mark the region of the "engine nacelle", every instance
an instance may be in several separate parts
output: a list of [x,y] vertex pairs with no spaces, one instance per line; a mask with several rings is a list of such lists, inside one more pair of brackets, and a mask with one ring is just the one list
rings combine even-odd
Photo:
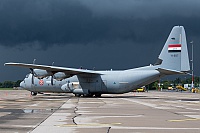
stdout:
[[62,84],[61,89],[65,92],[73,92],[73,88],[69,86],[73,86],[69,83],[67,83],[63,85]]
[[63,80],[63,79],[71,77],[71,75],[66,74],[63,72],[59,72],[55,73],[53,77],[55,77],[53,78],[59,81]]
[[40,79],[44,78],[45,77],[53,75],[53,73],[46,70],[38,69],[33,69],[33,73],[34,77],[36,77]]

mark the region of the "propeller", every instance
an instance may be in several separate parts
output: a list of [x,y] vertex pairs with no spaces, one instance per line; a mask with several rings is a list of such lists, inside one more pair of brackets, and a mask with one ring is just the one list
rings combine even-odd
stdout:
[[37,74],[35,73],[33,68],[30,68],[31,75],[32,74],[34,75],[32,76],[37,76]]
[[52,74],[51,79],[51,84],[53,87],[53,79],[54,79]]
[[[41,76],[40,77],[40,72],[38,75],[36,70],[35,69],[35,72],[33,68],[30,68],[30,72],[32,75],[32,84],[34,84],[34,77],[38,77],[36,78],[40,79],[44,78]],[[51,82],[52,87],[54,83],[54,81],[53,83],[54,77],[54,72],[52,72],[50,76],[51,76],[51,80],[50,78]],[[41,69],[36,69],[38,70],[39,70]],[[45,77],[47,76],[43,76]]]
[[[30,69],[32,76],[32,84],[34,84],[34,76],[37,74],[33,72],[35,71],[33,70],[35,69],[31,68]],[[34,59],[33,62],[34,65],[36,60],[36,59]]]
[[34,76],[32,74],[32,84],[34,84]]
[[34,74],[35,74],[33,69],[31,68],[30,67],[30,72],[32,75],[32,82],[31,80],[32,84],[34,84]]

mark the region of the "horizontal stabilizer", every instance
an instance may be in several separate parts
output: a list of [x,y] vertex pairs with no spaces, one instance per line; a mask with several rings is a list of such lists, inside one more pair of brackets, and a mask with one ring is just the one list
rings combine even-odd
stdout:
[[187,73],[179,71],[167,69],[159,68],[157,69],[155,70],[157,70],[162,74],[169,75],[182,74],[187,74]]

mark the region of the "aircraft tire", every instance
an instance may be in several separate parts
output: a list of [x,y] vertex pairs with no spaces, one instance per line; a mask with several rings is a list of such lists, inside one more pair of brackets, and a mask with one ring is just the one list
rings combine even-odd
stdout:
[[93,97],[93,95],[95,94],[91,93],[90,92],[89,97]]
[[93,94],[89,93],[90,94],[83,94],[83,97],[93,97]]
[[38,95],[37,94],[37,92],[35,92],[31,91],[31,95],[34,96]]
[[101,94],[97,93],[96,95],[95,93],[95,97],[101,97]]
[[75,97],[80,97],[82,95],[80,94],[75,94]]
[[83,97],[88,97],[90,95],[86,94],[83,94]]

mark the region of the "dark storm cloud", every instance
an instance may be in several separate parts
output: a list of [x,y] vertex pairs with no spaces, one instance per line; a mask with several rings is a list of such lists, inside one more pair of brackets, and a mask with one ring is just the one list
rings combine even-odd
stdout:
[[[12,67],[3,67],[4,62],[20,62],[31,63],[35,58],[37,64],[45,64],[49,65],[53,62],[58,66],[62,66],[79,68],[81,66],[90,69],[94,67],[99,70],[110,69],[125,69],[147,65],[154,64],[158,56],[169,33],[174,25],[184,25],[189,43],[192,39],[194,42],[194,74],[200,75],[199,67],[200,31],[200,0],[0,0],[0,57],[2,57],[0,61],[0,76],[0,81],[9,80],[16,80],[21,79],[30,70]],[[189,54],[191,58],[191,45],[188,43]]]
[[199,1],[183,0],[179,1],[167,0],[127,0],[125,1],[119,0],[55,0],[0,0],[0,44],[6,46],[14,46],[23,44],[27,44],[31,45],[38,44],[45,48],[57,44],[63,45],[70,44],[109,44],[122,43],[120,42],[147,44],[150,42],[158,42],[164,39],[160,36],[168,37],[166,36],[174,25],[183,25],[188,28],[191,33],[194,37],[199,35],[200,27],[199,28],[200,16],[197,14],[200,12]]
[[43,0],[29,0],[31,1],[24,0],[20,0],[14,1],[1,1],[1,20],[0,24],[1,28],[0,35],[1,44],[6,44],[13,45],[17,44],[24,43],[38,42],[43,44],[66,43],[74,42],[75,40],[79,41],[77,37],[81,40],[81,34],[84,34],[81,28],[85,28],[79,23],[84,17],[83,26],[86,21],[88,21],[88,17],[90,17],[90,13],[87,9],[82,7],[78,2],[59,0],[61,1],[47,0],[49,1]]

